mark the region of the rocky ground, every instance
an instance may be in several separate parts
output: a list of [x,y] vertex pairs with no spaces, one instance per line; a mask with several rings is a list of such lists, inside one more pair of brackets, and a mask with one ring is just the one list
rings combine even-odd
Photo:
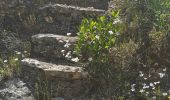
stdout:
[[[71,59],[70,56],[71,56],[74,44],[76,41],[76,35],[78,31],[78,26],[80,25],[83,18],[95,18],[106,13],[108,2],[108,0],[102,1],[104,0],[56,0],[55,2],[52,0],[44,0],[41,2],[37,0],[36,1],[18,0],[8,0],[4,1],[0,0],[0,7],[2,10],[0,11],[1,19],[2,29],[7,29],[14,32],[19,33],[18,38],[24,39],[28,39],[31,44],[31,58],[24,58],[21,62],[21,73],[18,77],[12,78],[6,80],[2,79],[0,89],[0,100],[63,100],[106,100],[102,98],[89,93],[89,89],[87,80],[87,73],[83,72],[80,64],[73,62],[77,59]],[[8,44],[14,46],[16,42],[12,41],[9,41]],[[70,32],[72,37],[66,36]],[[8,40],[5,37],[4,40]],[[4,50],[3,48],[0,49]]]

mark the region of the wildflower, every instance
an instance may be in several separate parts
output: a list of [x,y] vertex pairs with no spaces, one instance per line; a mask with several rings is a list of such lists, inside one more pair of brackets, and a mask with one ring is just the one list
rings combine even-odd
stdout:
[[162,78],[165,76],[165,73],[158,73],[161,79]]
[[155,88],[156,87],[152,87],[153,91]]
[[24,51],[24,53],[27,53],[27,51]]
[[109,31],[107,32],[111,35],[113,35],[113,31]]
[[154,84],[152,83],[149,84],[151,85],[149,86],[154,87]]
[[79,60],[79,58],[77,56],[76,58],[72,58],[71,61],[76,62],[80,61]]
[[70,44],[68,43],[67,42],[64,46],[65,48],[69,48]]
[[4,63],[8,62],[8,60],[4,60]]
[[141,88],[139,92],[142,93],[146,91],[142,89]]
[[165,93],[162,93],[163,96],[167,96],[168,94],[164,92]]
[[18,61],[18,58],[13,59],[16,61]]
[[163,69],[164,73],[167,69],[165,68]]
[[97,29],[96,25],[95,27],[94,25],[93,29]]
[[148,86],[147,86],[144,82],[143,87],[143,89],[146,89],[150,87]]
[[95,38],[98,39],[99,39],[99,35],[96,35]]
[[19,55],[22,53],[20,52],[15,53]]
[[123,22],[118,18],[116,18],[114,22],[113,23],[113,24],[117,24]]
[[88,57],[88,61],[92,61],[93,60],[91,56],[89,59]]
[[66,50],[61,50],[61,53],[64,53],[65,51]]
[[71,51],[69,51],[66,55],[65,57],[68,58],[70,58]]
[[135,90],[135,85],[137,84],[132,84],[131,87],[131,91],[134,92]]
[[69,36],[73,33],[67,33],[67,36]]
[[149,92],[146,92],[146,96],[148,96]]
[[73,57],[69,56],[66,58],[70,59]]
[[150,87],[146,85],[147,86],[143,86],[143,89],[148,89]]
[[139,71],[139,76],[142,77],[145,75],[141,72],[143,71]]
[[150,73],[149,76],[150,77],[151,77]]
[[160,82],[159,80],[158,82],[154,82],[155,85],[159,84]]

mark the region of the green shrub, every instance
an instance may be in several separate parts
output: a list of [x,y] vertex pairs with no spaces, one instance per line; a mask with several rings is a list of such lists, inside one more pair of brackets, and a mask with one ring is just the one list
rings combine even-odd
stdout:
[[111,12],[111,14],[105,15],[100,17],[96,20],[90,19],[84,19],[80,27],[78,38],[79,38],[78,43],[76,47],[76,49],[77,53],[82,54],[83,58],[83,60],[87,60],[86,61],[90,58],[93,58],[93,60],[100,60],[107,61],[107,55],[109,51],[109,48],[112,47],[118,42],[117,39],[120,35],[121,34],[120,31],[122,28],[122,26],[121,21],[119,17],[119,13],[118,11],[116,12]]
[[167,62],[169,57],[168,55],[164,55],[163,51],[164,52],[168,53],[169,47],[167,40],[168,40],[170,30],[169,25],[170,18],[169,15],[170,8],[168,0],[126,0],[119,2],[121,0],[114,0],[114,2],[111,8],[109,13],[105,15],[100,17],[96,20],[90,19],[84,19],[80,27],[80,31],[78,35],[78,42],[76,48],[77,53],[80,57],[82,62],[87,62],[85,69],[91,76],[91,81],[93,85],[92,92],[96,91],[105,96],[114,96],[114,99],[122,98],[126,99],[130,98],[136,100],[149,100],[155,98],[161,100],[167,99],[169,94],[168,91],[169,85],[167,85],[169,81],[168,77],[169,73],[168,74],[170,64]]

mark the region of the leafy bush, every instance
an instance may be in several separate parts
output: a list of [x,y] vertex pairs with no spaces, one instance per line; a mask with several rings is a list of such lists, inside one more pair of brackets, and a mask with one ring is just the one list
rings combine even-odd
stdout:
[[113,12],[110,14],[99,17],[97,20],[88,19],[84,19],[81,24],[79,33],[78,37],[79,37],[78,43],[76,49],[76,50],[79,54],[81,53],[83,57],[83,60],[89,60],[87,59],[92,58],[95,60],[99,60],[107,61],[108,59],[106,58],[109,51],[108,49],[116,44],[117,41],[118,43],[117,39],[121,33],[120,34],[121,27],[122,29],[121,21],[118,15],[120,15],[119,14],[118,10],[117,12]]
[[112,5],[110,3],[111,8],[109,13],[105,15],[100,17],[96,20],[92,19],[84,19],[80,27],[80,31],[78,35],[78,42],[76,48],[77,54],[79,54],[81,61],[86,62],[85,70],[88,71],[91,76],[91,81],[93,85],[92,91],[97,91],[105,96],[113,96],[114,99],[122,98],[127,99],[148,100],[152,99],[154,100],[158,99],[163,100],[169,98],[169,81],[168,76],[169,66],[169,62],[167,62],[170,57],[169,55],[163,55],[168,53],[168,49],[169,31],[170,27],[169,22],[169,14],[170,8],[168,0],[147,0],[125,0],[118,2],[121,0],[114,0]]

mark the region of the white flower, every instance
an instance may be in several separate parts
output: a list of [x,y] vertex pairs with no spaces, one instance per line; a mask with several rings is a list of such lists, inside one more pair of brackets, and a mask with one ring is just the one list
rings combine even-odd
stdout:
[[113,33],[113,31],[108,31],[108,32],[111,36]]
[[118,18],[116,18],[114,22],[113,23],[113,24],[122,23],[122,21]]
[[142,89],[141,88],[139,92],[142,93],[146,91]]
[[95,38],[98,39],[99,39],[99,35],[96,35]]
[[131,87],[131,91],[134,92],[135,90],[135,85],[137,84],[132,84]]
[[8,62],[8,60],[4,60],[4,63]]
[[70,48],[68,47],[72,44],[67,43],[63,46],[66,48]]
[[144,80],[145,80],[149,79],[145,77]]
[[64,53],[65,51],[66,50],[61,50],[61,53]]
[[73,33],[67,33],[67,36],[69,36]]
[[162,78],[165,76],[165,73],[158,73],[161,79]]
[[91,56],[89,59],[88,57],[88,61],[92,61],[93,60]]
[[159,80],[158,82],[154,82],[155,85],[159,84],[160,82]]
[[154,84],[152,83],[149,84],[151,85],[149,86],[154,87]]
[[18,58],[13,59],[16,61],[18,61]]
[[95,27],[94,25],[93,29],[97,29],[96,25]]
[[152,87],[153,91],[155,88],[156,87]]
[[148,89],[150,87],[146,85],[147,86],[143,86],[143,89]]
[[167,96],[169,94],[165,93],[162,93],[163,96]]
[[135,90],[135,88],[132,88],[131,91],[134,92]]
[[164,73],[167,69],[165,68],[163,69]]
[[24,51],[24,53],[27,53],[27,51]]
[[143,71],[139,71],[139,76],[142,77],[145,75],[141,72]]
[[148,96],[149,92],[146,92],[146,96]]
[[80,61],[79,60],[79,58],[77,56],[76,58],[72,58],[71,61],[76,62]]
[[71,52],[70,50],[66,55],[65,57],[68,58],[70,58]]
[[69,56],[66,58],[70,59],[73,57]]
[[147,86],[144,82],[143,87],[143,89],[146,89],[150,87],[148,86]]
[[15,53],[19,55],[22,53],[20,52]]

